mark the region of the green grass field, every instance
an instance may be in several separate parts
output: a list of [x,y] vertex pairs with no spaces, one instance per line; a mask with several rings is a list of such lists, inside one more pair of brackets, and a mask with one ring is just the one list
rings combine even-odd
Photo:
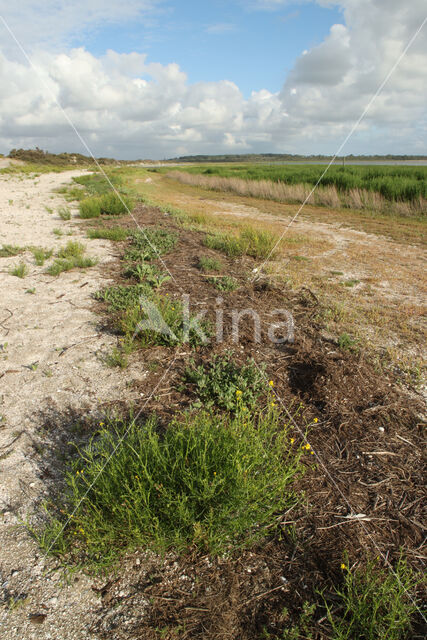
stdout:
[[[388,201],[412,201],[420,198],[427,198],[427,167],[399,166],[331,166],[321,181],[322,186],[335,186],[338,192],[346,192],[356,188],[380,193]],[[233,177],[248,180],[268,180],[277,183],[281,182],[291,185],[302,184],[315,185],[325,169],[326,165],[275,165],[241,164],[237,165],[203,165],[179,168],[189,173],[229,178]]]

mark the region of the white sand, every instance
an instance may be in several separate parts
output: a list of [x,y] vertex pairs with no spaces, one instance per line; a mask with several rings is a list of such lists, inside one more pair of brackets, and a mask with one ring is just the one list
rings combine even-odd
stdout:
[[[33,179],[0,174],[0,245],[39,246],[56,251],[70,239],[85,242],[88,255],[97,257],[100,263],[91,269],[67,271],[56,278],[46,275],[45,270],[52,258],[42,267],[36,265],[30,250],[18,256],[0,259],[0,559],[0,600],[6,601],[22,592],[28,596],[26,603],[10,612],[0,611],[0,637],[5,639],[56,638],[54,640],[93,637],[86,632],[97,600],[86,577],[64,588],[59,588],[56,574],[42,576],[44,569],[54,565],[42,557],[37,546],[23,529],[15,529],[19,519],[32,511],[46,489],[41,472],[42,461],[34,446],[42,451],[49,437],[41,432],[47,411],[51,416],[75,409],[96,414],[100,403],[133,398],[126,385],[126,380],[144,377],[142,372],[128,370],[124,372],[106,367],[102,360],[116,342],[114,338],[96,329],[99,319],[92,311],[92,293],[108,283],[102,275],[102,266],[112,259],[115,249],[111,242],[87,240],[74,211],[71,221],[62,221],[56,211],[59,206],[67,204],[59,194],[52,190],[83,172],[74,170],[58,174],[45,174]],[[22,279],[9,274],[10,268],[22,261],[27,265],[30,274]],[[42,625],[29,624],[28,615],[39,610],[48,614]],[[65,234],[59,238],[52,232],[57,227]],[[50,214],[45,207],[53,208]]]

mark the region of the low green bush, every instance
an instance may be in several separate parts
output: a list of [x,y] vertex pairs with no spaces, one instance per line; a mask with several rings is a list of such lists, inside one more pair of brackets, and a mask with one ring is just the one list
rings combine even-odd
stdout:
[[110,192],[105,194],[99,198],[100,202],[100,210],[101,214],[106,215],[112,215],[116,216],[125,214],[132,211],[134,204],[130,197],[113,192]]
[[197,399],[195,406],[215,406],[222,409],[236,411],[240,404],[239,396],[241,391],[246,406],[253,408],[261,395],[266,393],[269,386],[266,381],[265,374],[265,366],[258,366],[253,359],[248,359],[244,365],[238,365],[234,360],[233,352],[229,351],[221,355],[214,355],[210,362],[196,367],[193,361],[185,370],[184,381],[193,385],[193,389]]
[[33,254],[35,261],[36,265],[41,266],[44,264],[45,260],[49,259],[52,256],[53,252],[52,250],[48,250],[40,247],[33,247],[32,246],[31,251]]
[[411,618],[417,610],[417,606],[410,594],[414,591],[419,579],[409,567],[401,555],[394,572],[380,567],[378,560],[369,560],[365,566],[352,570],[348,565],[348,558],[343,564],[344,578],[342,586],[336,588],[333,607],[325,600],[327,617],[332,628],[332,636],[334,640],[352,640],[356,638],[366,640],[402,640],[411,636],[407,635],[411,630]]
[[140,284],[127,286],[117,285],[105,288],[93,294],[95,299],[107,303],[111,311],[123,311],[130,307],[134,307],[138,305],[141,296],[148,297],[151,293],[151,288]]
[[99,197],[89,197],[81,200],[79,206],[79,214],[81,218],[88,219],[98,217],[101,215],[101,205]]
[[126,308],[115,320],[116,328],[128,339],[133,339],[135,343],[144,347],[157,345],[162,346],[170,346],[187,342],[193,346],[205,343],[210,335],[210,328],[206,322],[200,322],[201,334],[192,325],[192,318],[188,318],[188,327],[181,301],[173,299],[166,295],[154,293],[152,289],[144,301],[140,297],[139,304]]
[[137,261],[150,260],[169,252],[175,247],[178,240],[178,233],[167,231],[160,228],[146,228],[142,230],[133,231],[130,235],[131,243],[131,248],[125,253],[124,260]]
[[208,273],[212,271],[216,272],[220,272],[224,269],[223,265],[219,259],[210,257],[202,256],[199,260],[199,269],[204,272]]
[[232,291],[236,290],[239,286],[238,281],[234,278],[230,276],[219,277],[213,276],[208,278],[207,277],[207,281],[214,285],[217,290],[225,292]]
[[238,412],[232,419],[205,412],[181,417],[172,422],[162,434],[153,418],[143,424],[113,420],[95,436],[70,465],[64,502],[38,537],[41,544],[56,554],[71,553],[93,563],[104,565],[126,551],[141,545],[160,551],[171,549],[182,552],[191,547],[215,554],[250,545],[273,531],[278,514],[298,503],[298,496],[291,490],[295,476],[301,473],[300,452],[292,449],[287,428],[275,407],[256,414]]

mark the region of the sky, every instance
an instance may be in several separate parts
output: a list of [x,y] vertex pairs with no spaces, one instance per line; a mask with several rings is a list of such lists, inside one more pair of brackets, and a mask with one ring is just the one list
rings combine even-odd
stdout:
[[[160,159],[192,154],[256,153],[335,154],[425,18],[427,9],[426,0],[227,0],[42,0],[0,1],[0,152],[7,153],[13,148],[42,148],[54,152],[66,151],[128,159],[145,158]],[[340,154],[427,154],[427,24],[424,26]]]

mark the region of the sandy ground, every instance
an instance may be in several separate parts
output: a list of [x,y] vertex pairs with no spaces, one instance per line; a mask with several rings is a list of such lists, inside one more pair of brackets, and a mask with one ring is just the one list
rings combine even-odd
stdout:
[[[84,410],[91,415],[99,403],[121,399],[133,400],[126,384],[128,379],[143,379],[144,373],[131,368],[121,373],[105,366],[103,359],[115,342],[114,338],[96,330],[98,318],[93,312],[91,294],[108,283],[102,275],[102,267],[112,259],[114,249],[110,242],[87,240],[74,211],[71,221],[62,221],[56,212],[58,207],[67,203],[52,190],[83,172],[69,171],[61,174],[45,174],[35,178],[0,175],[0,245],[39,246],[56,251],[70,239],[84,241],[88,255],[99,258],[98,265],[89,269],[66,272],[55,278],[44,273],[46,266],[36,266],[32,253],[28,250],[18,256],[0,259],[0,584],[0,637],[4,639],[33,638],[76,639],[94,637],[87,631],[98,601],[91,587],[92,581],[83,576],[74,577],[70,584],[62,584],[54,562],[45,559],[19,522],[36,508],[46,491],[40,455],[45,442],[42,428],[48,416]],[[28,266],[29,274],[22,279],[9,274],[9,269],[22,261]],[[40,625],[31,620],[29,616],[36,613],[47,614]],[[64,233],[61,237],[53,233],[55,227]],[[19,606],[12,606],[17,598]]]

